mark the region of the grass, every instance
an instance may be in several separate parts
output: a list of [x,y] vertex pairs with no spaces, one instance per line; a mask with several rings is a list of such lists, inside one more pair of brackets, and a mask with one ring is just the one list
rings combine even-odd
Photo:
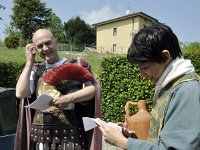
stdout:
[[0,55],[1,53],[0,58],[0,62],[7,62],[9,61],[19,63],[24,63],[25,61],[25,54],[23,48],[13,49],[9,49],[4,47],[0,47]]
[[[101,63],[104,57],[109,57],[109,55],[106,55],[94,53],[87,53],[75,52],[59,51],[59,54],[64,57],[69,58],[67,59],[76,58],[78,56],[83,56],[92,66],[92,70],[95,76],[98,78],[98,76],[101,70]],[[25,52],[24,48],[11,49],[5,48],[7,47],[0,46],[0,62],[7,62],[9,61],[19,63],[26,63]],[[40,61],[42,60],[37,54],[36,56],[36,60]]]

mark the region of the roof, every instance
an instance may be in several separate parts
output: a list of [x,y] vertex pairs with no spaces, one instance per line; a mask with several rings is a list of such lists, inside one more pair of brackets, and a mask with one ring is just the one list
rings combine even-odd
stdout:
[[158,22],[158,20],[142,12],[137,12],[139,13],[134,13],[127,15],[112,19],[97,23],[91,25],[95,27],[98,26],[111,23],[113,22],[120,21],[126,19],[133,18],[139,16],[140,16],[147,19],[151,20],[153,22]]

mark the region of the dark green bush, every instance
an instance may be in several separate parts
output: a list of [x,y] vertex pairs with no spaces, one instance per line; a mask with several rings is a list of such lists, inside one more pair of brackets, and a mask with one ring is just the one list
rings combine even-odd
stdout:
[[5,44],[7,48],[17,48],[19,45],[19,38],[15,36],[11,35],[10,35],[6,37],[4,41]]
[[185,51],[183,54],[184,58],[189,59],[190,59],[195,68],[196,72],[196,73],[200,75],[200,50],[198,51]]
[[[103,116],[104,120],[108,121],[112,121],[116,122],[120,121],[124,121],[125,111],[124,107],[127,101],[137,101],[142,99],[146,99],[151,106],[154,88],[154,87],[155,86],[151,85],[151,82],[140,77],[138,69],[127,61],[126,57],[114,57],[110,58],[104,58],[104,59],[101,65],[100,82],[102,89],[102,108]],[[136,110],[134,107],[132,110],[134,114]]]
[[196,70],[197,74],[199,74],[200,76],[200,43],[198,42],[192,42],[188,43],[182,43],[182,49],[184,58],[189,59],[190,59]]
[[25,65],[20,65],[16,63],[10,62],[1,62],[0,65],[0,87],[15,87],[17,80],[18,76],[20,75],[21,71],[24,66]]

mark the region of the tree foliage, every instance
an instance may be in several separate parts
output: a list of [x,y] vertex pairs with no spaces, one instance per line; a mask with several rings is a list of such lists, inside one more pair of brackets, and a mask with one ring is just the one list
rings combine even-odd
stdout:
[[71,19],[67,22],[64,22],[64,28],[66,36],[67,43],[80,44],[90,44],[95,43],[96,39],[96,32],[94,28],[93,28],[83,20],[79,17],[78,16],[76,17]]
[[23,40],[22,36],[23,37],[21,32],[15,28],[15,27],[10,24],[8,27],[7,24],[4,32],[4,33],[9,36],[13,36],[18,38],[18,44],[20,45],[17,45],[22,47],[26,45],[26,40]]
[[64,43],[65,41],[64,31],[64,27],[60,18],[58,16],[57,17],[55,13],[51,12],[48,19],[49,27],[49,28],[53,34],[56,38],[59,43]]
[[0,9],[5,9],[5,8],[1,3],[0,5]]
[[198,52],[196,51],[200,52],[200,42],[192,42],[188,43],[182,43],[182,50],[185,52]]
[[13,15],[11,15],[11,19],[12,19],[11,25],[21,32],[24,40],[30,41],[32,37],[32,33],[33,33],[39,28],[44,28],[49,26],[48,18],[51,11],[51,9],[47,8],[46,9],[46,4],[41,2],[40,0],[13,0],[14,4],[13,11]]
[[[0,4],[0,9],[5,9],[5,7],[4,6]],[[2,20],[1,16],[0,19],[1,20]]]
[[7,48],[17,48],[19,45],[19,38],[15,36],[11,35],[10,35],[6,37],[4,41],[5,44]]
[[15,36],[19,38],[21,37],[21,33],[14,27],[10,25],[5,25],[6,27],[4,31],[4,32],[6,35],[10,35]]
[[184,49],[183,50],[183,54],[184,58],[189,59],[190,59],[195,68],[196,72],[196,73],[200,75],[200,58],[199,60],[200,56],[200,42],[192,42],[188,43],[185,43]]

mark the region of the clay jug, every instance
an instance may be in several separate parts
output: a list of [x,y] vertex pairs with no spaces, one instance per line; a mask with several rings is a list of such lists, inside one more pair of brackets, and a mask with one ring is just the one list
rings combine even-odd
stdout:
[[[135,137],[133,137],[139,139],[143,140],[146,140],[148,135],[148,131],[149,129],[151,116],[147,110],[147,105],[145,100],[140,100],[137,102],[132,102],[128,101],[125,106],[126,117],[125,120],[126,127],[130,130],[135,131]],[[131,106],[137,106],[138,110],[139,111],[135,114],[131,116],[131,113],[129,107]]]

